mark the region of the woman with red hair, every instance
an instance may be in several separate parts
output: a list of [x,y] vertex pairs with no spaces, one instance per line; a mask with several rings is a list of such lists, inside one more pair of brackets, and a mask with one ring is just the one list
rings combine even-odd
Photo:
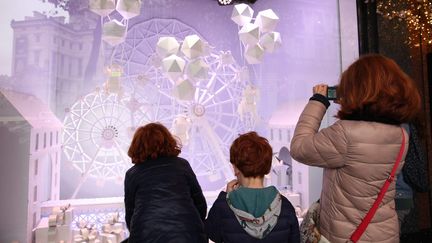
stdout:
[[[366,229],[363,234],[359,234],[361,242],[399,242],[399,229],[394,200],[395,196],[395,183],[389,175],[393,169],[398,173],[403,166],[408,144],[408,134],[400,125],[409,122],[416,116],[420,109],[420,97],[414,83],[400,68],[394,61],[383,56],[374,54],[362,56],[342,73],[340,83],[337,88],[337,102],[341,105],[336,117],[340,119],[327,128],[319,130],[323,118],[330,103],[326,97],[327,85],[318,85],[313,88],[314,94],[299,118],[291,144],[291,154],[294,159],[307,165],[320,167],[324,169],[320,207],[319,232],[332,243],[347,242],[372,207],[385,183],[390,183],[370,223],[361,226]],[[400,166],[394,166],[399,156]]]
[[187,161],[179,157],[180,147],[167,128],[158,123],[150,123],[137,129],[130,146],[128,154],[134,164],[126,173],[125,180],[125,197],[126,223],[130,233],[128,243],[157,242],[195,243],[207,242],[203,224],[206,214],[206,202],[195,175]]

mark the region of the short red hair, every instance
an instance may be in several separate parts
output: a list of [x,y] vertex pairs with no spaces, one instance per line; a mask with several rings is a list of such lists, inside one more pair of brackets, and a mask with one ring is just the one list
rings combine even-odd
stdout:
[[260,136],[255,132],[251,132],[241,135],[236,139],[235,139],[230,149],[230,162],[238,168],[242,174],[246,177],[262,177],[270,172],[272,161],[272,149],[266,138]]
[[177,142],[166,127],[159,123],[150,123],[144,126],[139,127],[135,133],[128,152],[128,156],[132,159],[132,163],[141,163],[149,159],[155,159],[159,157],[173,157],[178,155],[181,151],[179,146]]
[[421,101],[419,93],[413,81],[401,69],[394,61],[381,55],[374,54],[370,54],[361,57],[355,62],[349,66],[347,70],[342,73],[340,82],[337,91],[341,108],[336,116],[341,119],[358,120],[382,121],[393,124],[399,124],[409,122],[419,113],[421,106]]

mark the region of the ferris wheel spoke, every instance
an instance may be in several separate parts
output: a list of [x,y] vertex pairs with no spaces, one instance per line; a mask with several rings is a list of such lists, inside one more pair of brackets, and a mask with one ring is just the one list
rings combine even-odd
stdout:
[[79,146],[76,145],[72,148],[74,149],[70,148],[68,148],[72,150],[72,153],[70,157],[71,158],[75,158],[75,154],[78,153],[80,154],[81,152],[76,148]]
[[227,99],[229,100],[226,100],[215,102],[206,106],[206,108],[212,108],[210,107],[220,106],[226,104],[230,104],[232,103],[232,99]]
[[237,118],[238,116],[234,113],[219,112],[207,111],[206,110],[206,114],[209,115],[223,116],[228,117],[232,117]]
[[115,145],[116,148],[118,153],[123,161],[127,161],[129,158],[128,156],[118,143],[117,141],[114,141]]
[[127,142],[124,138],[120,137],[118,137],[115,141],[117,144],[117,140],[118,141],[123,144],[126,146],[124,147],[129,147],[130,146],[130,142]]
[[77,139],[76,142],[81,143],[82,142],[91,141],[92,139],[90,136],[89,138],[85,138]]
[[[215,152],[215,157],[218,162],[223,165],[225,164],[225,161],[227,161],[226,156],[220,146],[222,144],[219,138],[211,127],[206,119],[196,119],[196,120],[203,129],[203,131],[206,136],[207,142],[212,145],[210,146],[212,147],[214,152]],[[222,169],[223,174],[224,173],[225,177],[229,179],[233,177],[232,172],[226,165]]]
[[217,76],[216,73],[213,73],[210,78],[208,82],[203,90],[203,92],[200,97],[199,96],[198,102],[201,104],[206,96],[207,96],[208,92],[212,86],[213,86]]
[[89,175],[93,165],[95,163],[98,153],[99,155],[100,148],[101,147],[97,148],[96,152],[87,169],[85,165],[84,164],[83,169],[85,172],[82,177],[78,185],[73,193],[71,198],[74,199],[82,186],[87,179]]
[[220,127],[225,130],[229,132],[231,132],[235,133],[235,131],[230,127],[220,122],[212,120],[209,120],[209,121],[212,125],[213,123],[215,127]]
[[202,104],[204,105],[206,104],[216,96],[223,91],[228,87],[229,83],[226,83],[214,93],[210,95],[210,97],[205,100]]

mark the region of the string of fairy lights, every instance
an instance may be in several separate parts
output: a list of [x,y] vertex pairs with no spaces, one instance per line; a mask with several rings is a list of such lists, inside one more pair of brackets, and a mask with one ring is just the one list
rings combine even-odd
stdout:
[[377,13],[386,19],[391,20],[396,19],[401,22],[405,21],[408,32],[408,37],[407,42],[410,46],[417,47],[421,45],[432,46],[432,0],[406,0],[402,1],[396,0],[382,0],[377,2]]

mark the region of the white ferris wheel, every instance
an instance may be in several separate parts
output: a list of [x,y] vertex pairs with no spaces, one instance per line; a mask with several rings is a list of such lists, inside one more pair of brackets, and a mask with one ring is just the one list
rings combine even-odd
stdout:
[[177,20],[169,19],[153,19],[131,26],[125,41],[114,48],[110,60],[111,64],[120,65],[123,73],[120,78],[121,88],[120,92],[107,92],[101,89],[87,95],[73,105],[64,122],[65,127],[63,138],[64,151],[67,158],[83,175],[74,195],[75,196],[83,182],[89,177],[100,177],[122,179],[126,170],[132,165],[126,153],[135,129],[150,122],[161,122],[181,138],[183,145],[180,156],[186,158],[195,172],[204,190],[209,191],[219,190],[233,176],[229,161],[229,146],[238,135],[253,128],[254,122],[250,115],[241,117],[237,111],[248,83],[241,78],[242,69],[228,53],[211,50],[201,59],[209,66],[208,79],[194,81],[194,92],[190,100],[182,100],[172,94],[176,84],[164,75],[155,56],[156,43],[161,36],[172,36],[181,39],[190,34],[198,34],[192,28]]

